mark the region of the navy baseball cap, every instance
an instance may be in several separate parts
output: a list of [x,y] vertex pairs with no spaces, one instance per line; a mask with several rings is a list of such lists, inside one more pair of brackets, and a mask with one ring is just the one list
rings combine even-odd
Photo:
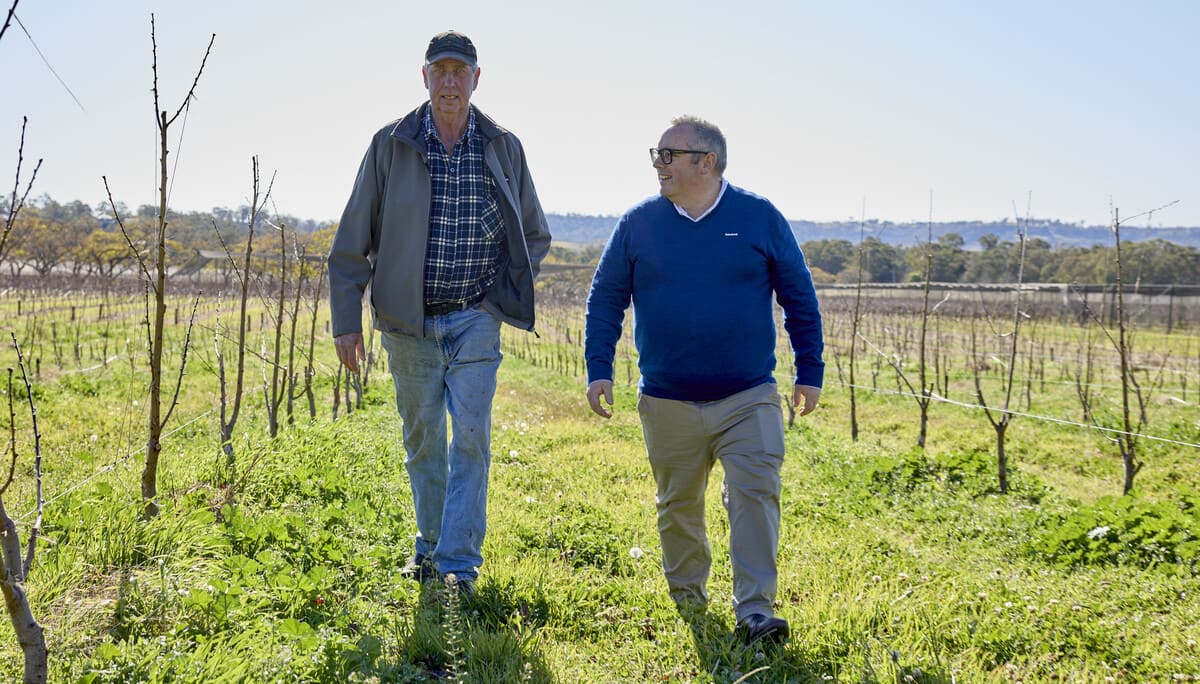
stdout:
[[466,36],[458,32],[450,30],[437,34],[431,40],[425,54],[425,64],[432,64],[443,59],[456,59],[463,62],[472,67],[477,67],[477,52],[471,40]]

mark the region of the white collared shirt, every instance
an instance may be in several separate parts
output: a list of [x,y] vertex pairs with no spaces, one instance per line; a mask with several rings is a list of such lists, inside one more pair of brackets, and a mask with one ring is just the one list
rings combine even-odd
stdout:
[[680,215],[694,222],[699,222],[714,210],[719,203],[728,185],[727,179],[722,178],[721,185],[718,195],[712,204],[700,216],[693,219],[681,206],[673,202],[672,203]]

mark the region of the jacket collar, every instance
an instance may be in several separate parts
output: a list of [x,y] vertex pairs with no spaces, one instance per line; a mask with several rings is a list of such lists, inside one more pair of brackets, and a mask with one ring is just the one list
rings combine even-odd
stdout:
[[[391,132],[392,137],[409,143],[423,149],[423,123],[426,111],[431,104],[427,101],[397,121]],[[483,139],[485,145],[498,137],[510,133],[474,105],[470,105],[475,118],[477,130]]]

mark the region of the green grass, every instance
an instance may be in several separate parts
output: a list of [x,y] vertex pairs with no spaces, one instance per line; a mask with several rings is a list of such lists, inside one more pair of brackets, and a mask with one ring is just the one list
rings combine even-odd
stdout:
[[[162,514],[148,523],[139,518],[144,376],[127,359],[87,372],[51,372],[36,386],[48,507],[28,587],[34,614],[47,629],[52,682],[916,682],[1169,681],[1177,675],[1200,678],[1200,598],[1197,594],[1195,452],[1146,443],[1138,496],[1120,498],[1120,462],[1106,441],[1086,430],[1017,417],[1009,431],[1010,493],[996,493],[993,431],[979,411],[934,404],[926,450],[916,449],[916,408],[910,398],[859,392],[860,441],[849,441],[849,397],[831,367],[820,408],[788,430],[778,612],[792,622],[793,639],[781,648],[746,648],[734,640],[727,525],[715,482],[707,506],[714,561],[708,612],[679,614],[668,597],[661,569],[650,475],[631,387],[619,376],[614,418],[606,422],[587,411],[581,377],[559,359],[571,349],[545,326],[546,348],[524,359],[509,345],[495,404],[488,536],[477,598],[469,603],[398,577],[416,533],[389,378],[375,368],[361,407],[332,421],[329,377],[318,388],[319,414],[266,439],[257,361],[247,382],[252,390],[230,472],[216,442],[213,379],[201,362],[190,368],[183,402],[165,444],[160,483]],[[20,462],[4,503],[26,539],[32,506],[30,437],[18,402]],[[0,680],[21,678],[21,652],[11,631],[0,642]],[[1181,441],[1196,441],[1194,412],[1164,419]],[[322,340],[320,366],[330,368],[329,342]],[[885,368],[879,385],[895,387]]]

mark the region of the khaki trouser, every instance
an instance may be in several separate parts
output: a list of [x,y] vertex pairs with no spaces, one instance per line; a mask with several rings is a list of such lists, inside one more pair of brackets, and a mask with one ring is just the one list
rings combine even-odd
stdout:
[[730,524],[730,553],[733,569],[733,603],[737,620],[757,612],[771,617],[777,589],[776,563],[780,522],[780,472],[784,455],[784,429],[780,400],[775,383],[766,383],[710,403],[678,401],[640,395],[638,403],[649,460],[657,485],[656,502],[664,571],[672,597],[677,601],[708,601],[707,582],[711,565],[711,552],[705,525],[705,494],[711,469],[719,459],[725,474],[722,493]]

